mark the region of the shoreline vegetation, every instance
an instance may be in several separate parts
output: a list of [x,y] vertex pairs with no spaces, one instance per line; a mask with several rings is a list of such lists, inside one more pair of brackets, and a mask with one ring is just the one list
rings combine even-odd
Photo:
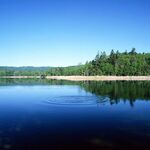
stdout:
[[[150,76],[46,76],[45,79],[63,80],[76,81],[137,81],[135,80],[140,81],[150,81]],[[1,79],[27,79],[34,78],[41,79],[41,76],[0,76]]]
[[110,54],[108,56],[105,51],[101,53],[98,52],[94,59],[90,61],[88,61],[84,64],[79,63],[79,64],[75,66],[61,67],[36,67],[28,66],[22,67],[0,66],[0,77],[7,76],[12,76],[16,77],[21,76],[39,77],[43,78],[48,77],[46,78],[77,80],[129,80],[148,80],[147,76],[150,76],[150,53],[137,53],[135,48],[131,48],[133,49],[129,52],[125,51],[126,52],[118,52],[120,51],[111,50]]

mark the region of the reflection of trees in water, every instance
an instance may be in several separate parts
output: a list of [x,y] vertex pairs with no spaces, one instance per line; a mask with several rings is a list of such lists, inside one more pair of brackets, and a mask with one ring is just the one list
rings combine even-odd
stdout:
[[109,97],[110,103],[111,104],[116,104],[120,102],[121,101],[125,101],[123,102],[129,101],[132,107],[134,103],[137,99],[146,100],[150,100],[150,82],[148,81],[108,81],[102,82],[94,81],[95,82],[88,81],[90,82],[83,83],[82,86],[85,90],[94,94],[98,96],[105,96]]
[[15,85],[77,85],[77,83],[75,82],[60,80],[54,80],[44,79],[30,78],[22,79],[24,78],[20,79],[10,79],[2,78],[4,79],[0,79],[0,86]]
[[137,99],[146,100],[150,100],[150,82],[148,81],[88,81],[78,82],[59,80],[52,80],[42,79],[38,79],[34,78],[36,79],[0,79],[0,86],[15,85],[78,85],[86,91],[94,94],[101,98],[99,100],[101,104],[102,101],[106,101],[106,100],[110,102],[110,104],[116,104],[122,101],[125,103],[126,102],[130,102],[130,103],[132,107],[134,103]]

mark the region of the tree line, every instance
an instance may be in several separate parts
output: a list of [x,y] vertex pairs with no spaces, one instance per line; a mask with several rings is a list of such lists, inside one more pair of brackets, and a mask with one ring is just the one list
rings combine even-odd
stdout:
[[66,67],[51,67],[44,69],[19,69],[3,67],[0,68],[0,76],[42,76],[40,75],[47,76],[60,76],[65,75],[63,76],[78,75],[88,76],[103,75],[108,75],[127,76],[132,76],[139,75],[137,76],[146,75],[150,75],[150,53],[137,53],[135,48],[131,48],[133,49],[129,52],[126,51],[122,53],[118,51],[112,50],[111,51],[109,55],[107,55],[105,51],[100,53],[98,52],[94,59],[93,60],[88,62],[88,61],[83,65],[72,66]]
[[108,57],[105,52],[103,52],[100,54],[98,53],[95,58],[95,59],[90,62],[86,64],[86,72],[84,72],[88,75],[119,75],[124,76],[131,75],[129,76],[140,75],[150,75],[150,53],[137,53],[135,49],[134,47],[130,52],[124,51],[126,52],[121,53],[118,51],[115,52],[113,49]]

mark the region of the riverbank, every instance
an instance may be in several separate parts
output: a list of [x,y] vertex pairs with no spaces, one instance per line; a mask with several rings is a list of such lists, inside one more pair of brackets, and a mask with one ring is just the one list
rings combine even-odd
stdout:
[[[120,80],[129,81],[150,81],[150,76],[47,76],[46,79],[64,80],[77,81],[122,81]],[[39,76],[4,76],[0,77],[0,78],[15,79],[28,78],[26,79],[35,78],[42,78]]]
[[149,80],[150,82],[150,76],[47,76],[47,80],[48,79],[65,80],[78,81],[87,81],[85,80],[93,81],[109,81],[124,80],[128,80],[126,81],[131,80],[135,80],[142,81],[146,80],[145,81]]

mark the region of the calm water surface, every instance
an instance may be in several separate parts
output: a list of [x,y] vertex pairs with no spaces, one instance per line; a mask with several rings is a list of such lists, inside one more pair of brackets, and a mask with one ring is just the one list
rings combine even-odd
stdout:
[[98,149],[122,150],[139,149],[150,149],[150,82],[120,82],[72,82],[49,80],[50,81],[42,80],[1,80],[0,81],[0,150],[6,149],[15,150],[55,150],[89,149],[93,150]]

